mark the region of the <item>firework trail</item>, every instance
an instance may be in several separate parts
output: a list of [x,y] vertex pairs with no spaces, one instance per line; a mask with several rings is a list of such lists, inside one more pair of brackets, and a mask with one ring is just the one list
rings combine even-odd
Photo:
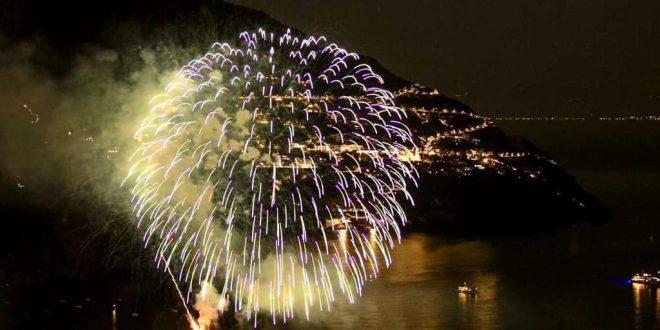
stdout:
[[399,200],[412,201],[407,190],[418,175],[409,159],[415,147],[409,130],[402,122],[406,113],[394,105],[392,93],[382,88],[383,80],[357,56],[320,37],[301,37],[288,30],[280,35],[261,30],[241,33],[236,45],[215,42],[209,52],[181,68],[175,81],[166,86],[164,93],[153,98],[150,113],[134,136],[141,143],[131,158],[131,168],[123,184],[130,186],[137,223],[144,231],[144,243],[157,245],[155,261],[159,267],[175,269],[176,280],[187,290],[187,300],[197,287],[210,282],[221,288],[221,297],[231,294],[235,309],[256,320],[256,313],[264,312],[275,322],[279,319],[286,321],[299,311],[308,315],[313,310],[330,310],[332,301],[342,294],[352,303],[365,283],[378,275],[380,267],[391,264],[390,251],[400,239],[400,228],[407,220]]

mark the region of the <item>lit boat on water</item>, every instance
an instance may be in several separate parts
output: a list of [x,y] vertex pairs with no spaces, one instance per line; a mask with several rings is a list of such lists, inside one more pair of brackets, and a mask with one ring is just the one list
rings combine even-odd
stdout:
[[462,286],[459,286],[457,291],[458,291],[459,294],[463,294],[469,296],[476,296],[478,292],[476,287],[473,287],[466,282],[464,282]]
[[655,274],[643,272],[635,274],[631,279],[632,282],[635,283],[647,285],[652,286],[660,286],[660,271],[659,271]]

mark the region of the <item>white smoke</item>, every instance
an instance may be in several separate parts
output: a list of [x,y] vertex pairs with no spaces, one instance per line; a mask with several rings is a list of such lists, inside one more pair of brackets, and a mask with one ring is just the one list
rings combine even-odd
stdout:
[[211,282],[203,282],[200,290],[196,295],[196,300],[193,307],[198,312],[199,316],[196,321],[200,329],[209,329],[211,326],[218,327],[218,320],[220,313],[224,308],[225,302],[215,288]]

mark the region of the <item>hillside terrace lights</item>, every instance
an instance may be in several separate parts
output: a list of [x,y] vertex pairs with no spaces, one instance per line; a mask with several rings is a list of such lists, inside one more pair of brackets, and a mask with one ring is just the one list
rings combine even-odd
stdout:
[[436,89],[432,89],[421,85],[417,83],[416,83],[411,86],[405,87],[398,90],[394,92],[394,96],[399,96],[407,94],[422,95],[439,95],[439,91]]
[[414,148],[414,150],[413,151],[409,150],[406,151],[400,154],[399,153],[399,158],[401,161],[410,162],[417,162],[421,161],[421,157],[418,148]]
[[369,221],[363,210],[355,208],[342,208],[340,211],[341,216],[332,218],[326,219],[325,224],[325,229],[338,230],[344,230],[354,228],[358,229],[360,231],[371,231],[374,227]]

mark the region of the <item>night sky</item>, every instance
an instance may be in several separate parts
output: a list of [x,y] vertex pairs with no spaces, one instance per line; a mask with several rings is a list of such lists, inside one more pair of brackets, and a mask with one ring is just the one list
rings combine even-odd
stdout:
[[657,38],[660,33],[660,2],[653,0],[626,1],[612,0],[543,1],[483,0],[405,1],[377,0],[356,1],[346,0],[329,1],[315,0],[308,1],[290,0],[271,1],[240,0],[231,2],[262,10],[281,22],[311,33],[326,34],[347,47],[376,58],[392,71],[406,78],[434,87],[470,105],[479,113],[493,116],[512,115],[544,116],[558,114],[572,116],[627,114],[656,114],[660,105],[660,45]]

